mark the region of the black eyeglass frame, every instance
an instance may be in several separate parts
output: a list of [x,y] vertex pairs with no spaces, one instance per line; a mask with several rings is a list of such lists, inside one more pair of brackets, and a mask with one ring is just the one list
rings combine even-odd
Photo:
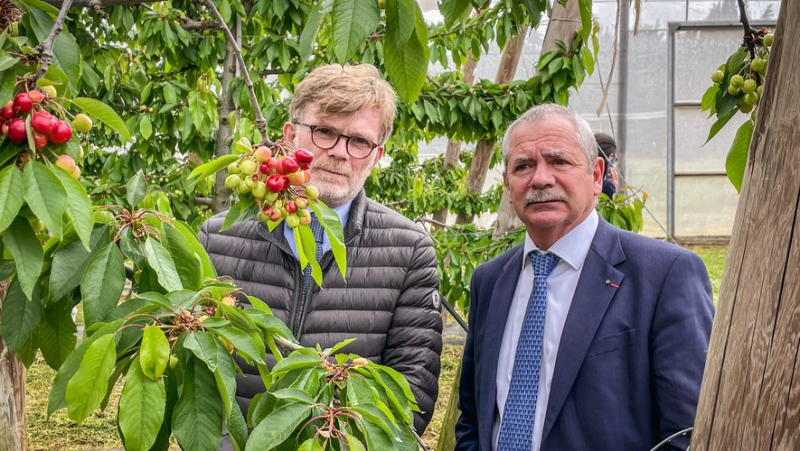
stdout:
[[[359,136],[350,136],[341,133],[333,127],[316,124],[311,124],[296,122],[292,122],[296,125],[307,126],[310,130],[312,143],[321,149],[326,150],[331,149],[337,145],[342,137],[346,138],[345,148],[349,156],[355,159],[359,159],[359,160],[368,158],[380,145],[366,138]],[[314,133],[315,129],[321,126],[332,130],[337,134],[337,138],[332,145],[326,147],[318,144],[314,138]],[[354,138],[362,139],[372,145],[371,149],[365,156],[361,157],[354,155],[350,152],[349,145],[350,140]]]

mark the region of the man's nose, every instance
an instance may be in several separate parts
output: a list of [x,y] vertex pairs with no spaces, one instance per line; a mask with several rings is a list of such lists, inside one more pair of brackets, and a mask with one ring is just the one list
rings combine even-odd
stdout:
[[529,184],[533,187],[539,188],[553,186],[555,182],[551,169],[545,164],[538,164],[535,168],[531,177]]
[[347,159],[349,155],[347,151],[347,138],[343,136],[340,136],[338,142],[331,148],[326,151],[328,156],[340,159]]

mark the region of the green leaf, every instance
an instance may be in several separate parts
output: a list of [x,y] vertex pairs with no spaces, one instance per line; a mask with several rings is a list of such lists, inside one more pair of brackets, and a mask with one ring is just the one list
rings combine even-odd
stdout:
[[77,340],[76,333],[76,326],[72,319],[71,313],[72,307],[72,303],[61,303],[61,304],[46,308],[45,315],[40,322],[37,330],[38,342],[41,347],[42,354],[50,367],[57,370],[75,348]]
[[427,40],[427,29],[418,4],[412,0],[387,0],[386,13],[386,33],[384,49],[386,70],[399,96],[408,104],[413,104],[418,97],[427,75],[427,69],[429,58],[429,51]]
[[135,209],[147,194],[147,184],[145,180],[145,176],[143,170],[139,170],[128,182],[126,186],[126,190],[127,194],[126,199],[131,207]]
[[67,385],[66,392],[66,399],[68,406],[68,417],[79,424],[96,409],[105,396],[109,378],[113,371],[116,358],[116,352],[113,333],[99,338],[90,345],[83,357],[79,368]]
[[0,72],[4,71],[9,68],[15,65],[19,60],[19,58],[13,57],[9,55],[4,51],[0,50]]
[[0,314],[0,331],[7,347],[15,352],[20,350],[36,329],[40,321],[41,311],[41,304],[38,286],[29,300],[23,292],[18,279],[16,277],[11,283],[4,300]]
[[737,131],[726,159],[726,172],[729,179],[740,194],[745,172],[750,145],[754,129],[754,124],[753,120],[746,120]]
[[180,277],[178,273],[171,255],[164,246],[152,237],[148,237],[145,241],[144,246],[146,259],[151,268],[156,272],[159,284],[168,291],[177,291],[183,289]]
[[201,360],[190,356],[186,362],[182,390],[172,416],[173,434],[183,449],[216,451],[220,443],[224,413],[222,400],[213,374]]
[[355,437],[350,433],[346,438],[350,451],[366,451],[364,445],[359,439]]
[[142,373],[151,379],[155,380],[161,378],[165,370],[169,360],[170,352],[170,345],[164,332],[157,325],[148,325],[144,327],[139,356]]
[[122,325],[122,320],[109,323],[102,326],[90,336],[84,336],[83,342],[70,354],[60,368],[53,382],[53,386],[50,392],[48,406],[48,416],[60,409],[67,407],[66,394],[67,385],[79,368],[82,360],[89,347],[97,340],[102,337],[113,333]]
[[86,250],[90,250],[92,230],[94,226],[93,213],[91,201],[84,187],[76,178],[59,167],[55,167],[52,172],[56,175],[65,190],[67,197],[67,205],[66,212],[82,243]]
[[392,421],[379,409],[375,405],[365,404],[355,406],[351,406],[351,409],[360,415],[363,419],[358,424],[366,436],[368,449],[396,449],[396,443],[391,439],[395,432],[391,425]]
[[439,8],[444,17],[446,28],[452,28],[457,23],[461,22],[466,18],[470,11],[472,6],[470,0],[442,0],[440,3]]
[[25,218],[17,216],[5,232],[3,238],[3,243],[14,259],[16,266],[16,273],[22,289],[26,296],[31,300],[44,264],[44,255],[42,247],[30,224]]
[[235,204],[231,208],[228,212],[225,218],[222,226],[220,232],[224,231],[236,224],[255,217],[258,212],[258,206],[250,195],[242,198]]
[[325,349],[323,352],[323,354],[330,356],[337,352],[356,340],[356,338],[350,338],[342,341],[329,348]]
[[276,364],[272,369],[271,373],[274,377],[279,375],[296,369],[311,368],[320,365],[323,361],[319,355],[310,355],[296,351],[294,351],[288,356]]
[[293,234],[300,259],[300,266],[305,269],[306,265],[310,265],[312,278],[320,288],[323,282],[323,276],[321,268],[316,258],[316,240],[310,227],[301,225],[293,229]]
[[13,164],[8,166],[0,172],[0,232],[6,229],[12,222],[17,215],[24,202],[23,196],[24,190],[23,179],[21,173],[17,167]]
[[152,124],[150,119],[147,115],[143,115],[139,123],[139,131],[141,135],[144,140],[148,140],[152,136],[153,130]]
[[277,409],[271,413],[255,427],[247,443],[246,451],[255,451],[268,450],[274,448],[285,441],[299,425],[308,418],[311,412],[311,407],[303,404],[287,404]]
[[125,271],[123,257],[117,245],[113,242],[108,244],[98,251],[89,262],[83,274],[81,281],[81,292],[83,300],[84,316],[87,327],[104,320],[106,314],[116,307],[125,284]]
[[194,355],[206,364],[209,370],[213,372],[217,370],[218,348],[218,340],[209,332],[201,331],[187,334],[183,343],[183,347],[190,350]]
[[719,84],[714,84],[707,89],[702,98],[701,105],[701,112],[709,109],[714,105],[717,94],[719,90]]
[[203,278],[203,271],[201,267],[200,257],[195,254],[188,241],[180,231],[173,225],[165,221],[162,223],[160,239],[161,243],[172,257],[178,274],[181,281],[182,286],[187,289],[198,290],[202,284]]
[[333,3],[332,16],[332,41],[333,53],[340,64],[345,64],[348,60],[365,41],[376,28],[380,20],[380,11],[376,0],[338,0]]
[[310,12],[305,26],[301,34],[299,42],[299,52],[301,61],[306,62],[310,57],[312,53],[314,43],[316,39],[323,21],[324,15],[321,11],[323,7],[323,2],[319,2]]
[[[79,85],[79,81],[81,77],[82,66],[80,49],[71,33],[65,28],[57,35],[53,48],[53,61],[54,65],[60,67],[68,77],[71,85],[76,89]],[[54,20],[45,12],[34,7],[28,9],[31,16],[30,22],[34,32],[39,42],[45,41],[54,25]]]
[[48,230],[60,240],[63,234],[63,221],[62,217],[66,209],[67,195],[61,183],[51,170],[41,162],[34,161],[27,164],[23,172],[25,187],[24,199],[35,215],[44,223]]
[[125,385],[120,399],[118,420],[120,430],[124,439],[125,449],[133,451],[148,451],[155,441],[164,419],[166,404],[166,398],[165,379],[153,380],[145,375],[137,358],[133,362],[126,376]]
[[[199,279],[202,281],[206,278],[216,278],[217,274],[211,261],[209,256],[197,237],[194,231],[182,222],[176,221],[171,224],[173,225],[184,237],[189,247],[199,259],[201,265],[202,271]],[[181,270],[179,266],[179,271]]]
[[58,300],[62,298],[79,285],[83,274],[90,260],[109,240],[107,226],[103,225],[92,230],[90,242],[91,252],[86,250],[78,239],[65,240],[61,243],[61,247],[53,256],[49,280],[49,300]]
[[346,280],[346,269],[347,255],[344,243],[344,233],[340,218],[337,213],[320,202],[308,202],[310,207],[325,230],[331,246],[331,250],[340,272],[344,280]]
[[581,30],[581,35],[584,41],[588,38],[591,32],[593,27],[592,18],[592,0],[578,0],[582,25]]
[[279,399],[285,400],[289,400],[309,405],[314,404],[314,399],[308,394],[301,390],[294,388],[286,388],[269,393],[275,397]]
[[720,118],[711,126],[708,137],[706,141],[703,145],[707,143],[720,131],[735,114],[739,109],[732,109],[724,116]]
[[201,180],[225,168],[230,164],[242,157],[235,154],[227,154],[216,158],[195,168],[188,176],[189,181],[194,179]]
[[[298,447],[298,451],[323,451],[322,445],[321,445],[313,438],[309,438]],[[348,440],[350,437],[348,434]]]
[[131,140],[131,135],[124,122],[111,107],[97,100],[89,98],[74,98],[71,102],[112,129],[123,136],[127,140]]
[[249,362],[254,360],[258,363],[264,363],[262,356],[265,351],[263,346],[257,346],[250,335],[243,331],[234,327],[227,326],[219,328],[209,329],[213,332],[229,341],[235,347],[237,354]]

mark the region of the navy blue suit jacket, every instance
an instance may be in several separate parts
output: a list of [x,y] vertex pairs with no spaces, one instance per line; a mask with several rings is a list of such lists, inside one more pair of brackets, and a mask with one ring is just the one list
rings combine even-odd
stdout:
[[[695,254],[675,246],[618,229],[601,219],[583,268],[562,334],[547,407],[542,439],[541,451],[647,451],[669,435],[693,425],[714,311],[709,279],[703,261]],[[457,450],[491,450],[493,426],[496,418],[496,371],[506,320],[521,268],[523,248],[518,246],[476,269],[472,277],[469,328],[460,383],[460,409],[462,413],[456,426]],[[685,438],[670,449],[686,449],[689,440]]]

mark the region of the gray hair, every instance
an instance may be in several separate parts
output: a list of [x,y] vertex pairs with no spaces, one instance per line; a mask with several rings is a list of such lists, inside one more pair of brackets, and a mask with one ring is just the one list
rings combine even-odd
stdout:
[[598,154],[596,141],[592,130],[588,123],[572,109],[556,104],[541,104],[531,108],[524,113],[509,126],[504,136],[502,143],[502,157],[505,169],[507,169],[511,142],[511,137],[515,128],[524,122],[533,123],[552,116],[560,116],[569,120],[575,126],[575,139],[577,143],[584,152],[586,156],[588,164],[589,172],[593,171],[595,158],[597,158]]

